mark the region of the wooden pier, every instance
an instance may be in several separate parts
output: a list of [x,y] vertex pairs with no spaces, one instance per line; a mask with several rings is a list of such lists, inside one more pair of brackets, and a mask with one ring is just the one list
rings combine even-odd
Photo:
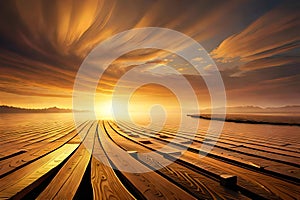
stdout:
[[[117,124],[112,121],[85,121],[76,131],[71,123],[66,123],[58,126],[38,127],[34,129],[21,131],[16,134],[4,133],[0,139],[0,199],[146,199],[300,199],[300,153],[299,148],[294,149],[273,142],[245,139],[225,135],[218,139],[213,137],[205,138],[205,133],[200,132],[194,136],[187,132],[176,133],[170,129],[165,129],[158,132],[123,122]],[[217,140],[218,142],[210,153],[201,150],[201,145],[210,145]],[[146,173],[135,173],[139,169],[144,169]],[[110,145],[117,146],[117,152],[109,147]],[[119,151],[125,153],[126,156],[118,156]],[[123,166],[131,171],[121,171]],[[200,158],[199,154],[207,156]]]

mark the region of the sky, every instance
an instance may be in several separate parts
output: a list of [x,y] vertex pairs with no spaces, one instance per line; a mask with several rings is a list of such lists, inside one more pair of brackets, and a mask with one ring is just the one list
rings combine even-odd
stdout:
[[[160,27],[167,28],[181,32],[192,38],[201,44],[214,61],[222,77],[226,91],[226,106],[254,105],[266,107],[271,106],[300,105],[300,72],[299,68],[300,60],[300,1],[260,0],[222,1],[137,0],[84,0],[67,0],[63,1],[45,0],[0,1],[0,104],[22,107],[39,108],[56,106],[64,108],[72,108],[72,94],[76,73],[84,60],[94,47],[108,38],[118,33],[135,28],[152,27]],[[167,88],[150,82],[156,78],[167,79],[176,85],[179,80],[179,75],[165,71],[166,66],[172,67],[181,73],[188,81],[194,90],[201,107],[205,108],[210,106],[210,96],[202,76],[191,70],[190,64],[178,56],[164,50],[150,49],[141,49],[123,55],[113,62],[100,79],[96,93],[96,107],[106,109],[110,106],[109,102],[118,80],[125,74],[130,71],[135,78],[149,80],[149,84],[142,87],[134,93],[131,99],[136,111],[152,108],[149,102],[164,102],[169,110],[179,103],[175,94]],[[127,80],[122,83],[122,88],[128,88],[135,84],[131,80]],[[179,100],[181,104],[190,105],[189,99]],[[185,91],[185,84],[177,84],[177,88]],[[87,88],[89,83],[87,74]]]

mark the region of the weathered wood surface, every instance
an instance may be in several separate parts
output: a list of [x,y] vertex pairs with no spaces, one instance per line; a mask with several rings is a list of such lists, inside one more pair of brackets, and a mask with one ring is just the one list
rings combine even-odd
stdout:
[[[32,162],[46,155],[51,152],[60,147],[76,136],[78,134],[76,130],[69,132],[62,136],[63,140],[59,140],[59,139],[55,142],[49,141],[51,142],[43,143],[38,146],[34,146],[26,150],[24,153],[9,157],[9,158],[1,160],[0,163],[0,178]],[[15,148],[16,147],[12,144],[11,148]],[[82,127],[86,126],[87,125],[83,124]],[[17,151],[19,151],[18,148]]]
[[[213,157],[216,159],[225,159],[230,162],[250,168],[253,170],[268,172],[273,175],[277,175],[284,178],[289,179],[295,180],[295,182],[299,182],[300,172],[299,167],[300,169],[299,160],[300,160],[299,153],[296,156],[293,151],[291,155],[289,150],[284,152],[279,153],[275,151],[271,153],[265,150],[261,150],[259,146],[253,147],[244,146],[244,151],[237,150],[238,143],[234,143],[236,145],[224,146],[224,143],[233,143],[232,141],[225,141],[221,138],[208,155],[209,157]],[[207,153],[203,150],[201,150],[201,145],[211,145],[207,139],[204,141],[204,136],[201,136],[202,140],[200,140],[198,134],[194,138],[183,133],[176,134],[165,131],[161,131],[158,133],[153,134],[154,131],[129,127],[125,125],[124,129],[125,128],[128,132],[128,129],[134,132],[138,133],[143,136],[155,139],[161,142],[167,143],[172,142],[177,148],[181,147],[185,148],[189,145],[189,149],[201,153]],[[164,135],[164,137],[160,136]],[[184,139],[186,142],[185,144]]]
[[[250,138],[249,140],[224,134],[218,139],[211,136],[205,140],[205,133],[199,131],[195,137],[189,132],[176,133],[173,129],[163,129],[158,132],[126,123],[117,123],[110,121],[95,121],[82,123],[78,130],[74,130],[74,125],[70,122],[66,123],[60,122],[56,124],[39,124],[25,130],[14,130],[14,135],[7,131],[0,136],[0,199],[74,199],[170,199],[300,199],[299,172],[300,152],[296,149],[280,145],[280,141],[264,141],[257,138]],[[204,158],[199,158],[199,153],[203,144],[209,145],[217,139],[217,144],[211,152]],[[132,173],[141,169],[158,169],[147,173]],[[121,170],[126,165],[130,172]],[[189,147],[187,151],[180,151],[180,149]],[[233,180],[236,175],[237,183]]]
[[[43,192],[39,195],[37,199],[72,199],[75,195],[82,179],[84,175],[86,169],[90,161],[91,155],[91,149],[88,149],[81,143],[78,149],[70,158],[66,163],[60,170]],[[87,133],[84,139],[91,143],[94,138],[97,124],[95,121],[91,126],[86,127],[84,131]]]
[[[199,147],[196,150],[197,153],[193,152],[187,151],[181,156],[179,160],[198,167],[203,171],[216,177],[218,177],[222,174],[231,174],[238,175],[238,184],[241,188],[265,198],[270,199],[293,199],[300,196],[299,188],[299,182],[294,180],[292,176],[291,183],[288,178],[281,179],[283,178],[280,176],[275,178],[277,174],[273,174],[263,169],[257,169],[249,164],[249,167],[239,162],[232,161],[225,156],[220,156],[218,157],[209,155],[200,159],[198,154]],[[138,142],[140,144],[158,152],[168,144],[169,151],[172,151],[172,145],[175,151],[177,145],[184,146],[184,143],[172,140],[172,136],[163,138],[159,137],[159,134],[152,134],[151,132],[140,129],[136,127],[131,127],[127,124],[118,124],[122,126],[119,133],[127,133],[131,140]],[[141,143],[137,137],[130,137],[131,132],[138,134],[142,137],[147,137],[147,140],[151,142],[147,144]],[[290,166],[290,168],[294,168],[294,166]],[[300,177],[295,176],[296,179]]]
[[126,179],[130,181],[133,185],[145,198],[150,199],[196,199],[190,195],[180,188],[174,184],[168,181],[154,172],[150,172],[144,173],[133,173],[142,170],[146,171],[147,167],[143,165],[128,154],[122,155],[122,151],[127,152],[120,148],[111,148],[110,145],[115,145],[109,138],[108,134],[113,131],[110,127],[104,128],[102,123],[100,127],[104,129],[102,132],[99,132],[100,141],[108,141],[103,143],[103,147],[107,154],[109,158],[117,168],[122,168],[122,166],[126,166],[127,172],[121,172]]
[[91,161],[91,180],[93,191],[93,199],[122,199],[126,200],[135,199],[133,195],[126,188],[118,178],[116,174],[112,168],[106,155],[100,143],[98,136],[96,136],[95,140],[93,157]]
[[[194,168],[190,168],[181,165],[177,163],[170,163],[164,156],[157,153],[152,152],[151,155],[147,154],[143,155],[144,154],[138,155],[138,159],[142,162],[148,166],[159,170],[158,171],[162,176],[177,183],[180,187],[185,188],[191,193],[198,199],[247,199],[246,197],[235,191],[225,192],[223,187],[216,181],[211,179],[204,175],[196,172],[198,170]],[[110,135],[113,141],[128,151],[136,151],[139,153],[146,153],[151,152],[146,147],[139,145],[137,141],[132,140],[125,134],[120,131],[109,131]],[[115,130],[118,129],[112,124],[105,123],[107,129],[109,130],[109,126]],[[163,164],[168,164],[168,166],[162,168]]]
[[36,187],[46,178],[48,173],[51,173],[51,171],[60,165],[63,161],[69,157],[78,146],[79,145],[73,144],[65,144],[64,146],[40,159],[36,162],[30,164],[24,167],[17,171],[16,171],[1,179],[0,186],[1,189],[0,194],[0,199],[13,198],[19,198],[23,197],[29,193],[32,189]]

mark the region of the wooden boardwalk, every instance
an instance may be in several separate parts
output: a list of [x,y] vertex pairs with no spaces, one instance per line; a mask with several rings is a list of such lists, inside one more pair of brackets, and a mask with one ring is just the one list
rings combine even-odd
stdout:
[[[274,142],[269,142],[252,139],[246,140],[228,135],[223,135],[210,153],[205,157],[199,159],[199,154],[207,154],[201,149],[201,145],[211,145],[217,138],[204,138],[205,133],[200,132],[194,137],[186,131],[176,135],[172,129],[165,129],[156,134],[153,130],[147,129],[123,122],[117,124],[112,121],[88,121],[82,123],[78,130],[74,130],[72,123],[61,123],[56,126],[37,127],[26,130],[21,130],[16,134],[5,133],[0,136],[0,199],[141,199],[300,199],[300,155],[299,148],[290,148]],[[134,173],[142,169],[148,173]],[[131,171],[121,171],[124,166]],[[110,148],[111,144],[118,149]],[[187,151],[181,151],[177,149],[187,149]],[[127,154],[120,156],[119,152]]]

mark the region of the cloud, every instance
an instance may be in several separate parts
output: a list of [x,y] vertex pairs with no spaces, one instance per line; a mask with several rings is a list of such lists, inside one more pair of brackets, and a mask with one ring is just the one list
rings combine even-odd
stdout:
[[203,61],[203,58],[201,57],[197,57],[191,60],[201,62]]
[[[225,65],[232,74],[246,71],[254,78],[245,76],[242,80],[225,74],[224,79],[239,81],[233,86],[229,85],[228,88],[247,86],[251,85],[248,80],[253,80],[262,75],[249,73],[254,70],[260,70],[298,63],[297,53],[290,53],[299,47],[299,22],[298,5],[284,5],[271,9],[278,1],[233,1],[225,2],[220,0],[206,1],[131,1],[111,0],[107,1],[93,0],[81,1],[77,0],[59,1],[12,0],[0,2],[0,88],[2,93],[6,93],[9,98],[3,95],[3,101],[14,103],[29,102],[17,97],[35,98],[37,103],[39,97],[48,100],[52,98],[57,102],[70,100],[76,73],[87,54],[98,44],[113,35],[132,28],[143,27],[162,27],[174,29],[190,36],[209,50],[213,49],[212,54],[221,66]],[[199,95],[205,90],[205,84],[199,84],[194,77],[196,73],[189,64],[166,51],[155,49],[145,49],[130,52],[114,61],[100,81],[97,91],[106,95],[111,93],[117,81],[127,72],[131,70],[135,71],[136,75],[150,81],[154,79],[151,70],[141,74],[143,69],[157,69],[166,66],[172,67],[188,78]],[[85,74],[85,81],[82,89],[88,88],[95,82],[92,78],[96,75],[93,70]],[[160,76],[170,78],[176,85],[177,74],[165,74],[160,69]],[[129,87],[132,83],[128,80],[123,87]],[[155,94],[157,88],[153,87],[149,92]],[[278,77],[283,76],[284,72],[278,70]],[[183,47],[178,40],[176,44],[179,49]],[[201,64],[201,57],[193,59]],[[131,41],[129,36],[128,40],[124,40],[124,45]]]
[[295,63],[300,63],[300,58],[298,57],[284,56],[286,57],[281,56],[277,56],[276,58],[275,56],[273,57],[263,58],[251,61],[245,64],[240,66],[240,69],[243,70],[247,71],[248,70],[253,70],[266,68],[273,67],[282,66]]
[[212,57],[219,63],[222,68],[223,63],[233,63],[239,60],[240,64],[239,70],[246,71],[256,70],[268,67],[284,66],[285,65],[299,60],[294,57],[289,57],[289,53],[300,48],[300,12],[299,14],[300,4],[298,3],[288,3],[278,6],[259,18],[242,31],[227,38],[216,48],[211,53]]

